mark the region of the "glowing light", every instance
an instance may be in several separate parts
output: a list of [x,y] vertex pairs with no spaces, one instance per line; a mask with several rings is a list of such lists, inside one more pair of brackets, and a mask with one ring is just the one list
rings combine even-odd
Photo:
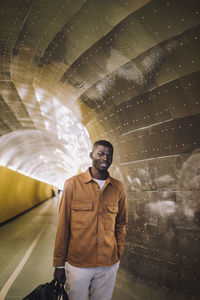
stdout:
[[40,102],[41,102],[42,99],[45,93],[45,90],[41,89],[35,89],[35,93],[37,101]]
[[[90,165],[89,152],[91,148],[91,143],[85,132],[84,127],[80,128],[75,122],[74,126],[67,130],[62,136],[62,140],[58,139],[56,133],[52,132],[44,132],[37,130],[20,130],[9,133],[0,138],[0,165],[7,167],[13,170],[18,171],[23,174],[41,181],[49,183],[62,189],[66,179],[76,174],[79,169],[84,170]],[[81,139],[78,138],[79,135]]]

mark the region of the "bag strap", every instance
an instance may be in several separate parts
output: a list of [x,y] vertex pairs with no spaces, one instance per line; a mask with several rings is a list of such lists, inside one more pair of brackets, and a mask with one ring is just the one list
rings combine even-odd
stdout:
[[57,296],[57,300],[69,300],[68,296],[64,288],[64,284],[61,284],[54,279],[53,279],[50,284],[53,285],[56,291]]
[[65,290],[64,285],[62,285],[61,290],[62,288],[62,292],[61,296],[62,294],[62,299],[65,300],[69,300],[68,296]]

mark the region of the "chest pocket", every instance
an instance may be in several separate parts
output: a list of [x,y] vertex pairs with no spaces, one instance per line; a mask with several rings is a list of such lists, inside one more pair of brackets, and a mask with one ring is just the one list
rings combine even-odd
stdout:
[[116,218],[118,211],[118,205],[114,205],[106,204],[106,215],[105,230],[108,231],[113,231],[115,230],[115,226]]
[[86,230],[90,228],[92,221],[94,213],[93,212],[93,208],[92,203],[83,203],[85,204],[79,203],[74,203],[72,204],[71,219],[71,225],[72,229],[82,230]]
[[118,212],[118,206],[114,206],[107,204],[107,208],[109,212],[113,214],[117,214]]

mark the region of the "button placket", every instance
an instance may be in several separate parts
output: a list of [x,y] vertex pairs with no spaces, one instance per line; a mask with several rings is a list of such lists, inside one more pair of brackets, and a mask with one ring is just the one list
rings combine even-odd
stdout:
[[101,194],[99,198],[98,209],[98,220],[97,237],[97,264],[98,266],[102,266],[103,264],[103,259],[102,244],[103,246],[102,241],[101,224],[102,219],[101,221],[102,215],[101,217],[102,209]]

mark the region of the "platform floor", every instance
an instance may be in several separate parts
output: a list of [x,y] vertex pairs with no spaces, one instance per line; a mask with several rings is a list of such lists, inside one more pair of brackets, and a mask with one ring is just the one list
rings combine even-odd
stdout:
[[[54,243],[58,217],[58,200],[56,197],[47,201],[0,227],[0,300],[21,300],[36,287],[43,283],[50,282],[53,278],[54,269],[52,265],[52,259]],[[115,289],[112,300],[175,300],[184,300],[176,296],[166,295],[163,292],[148,286],[143,283],[134,281],[129,274],[125,274],[123,270],[119,270]]]

